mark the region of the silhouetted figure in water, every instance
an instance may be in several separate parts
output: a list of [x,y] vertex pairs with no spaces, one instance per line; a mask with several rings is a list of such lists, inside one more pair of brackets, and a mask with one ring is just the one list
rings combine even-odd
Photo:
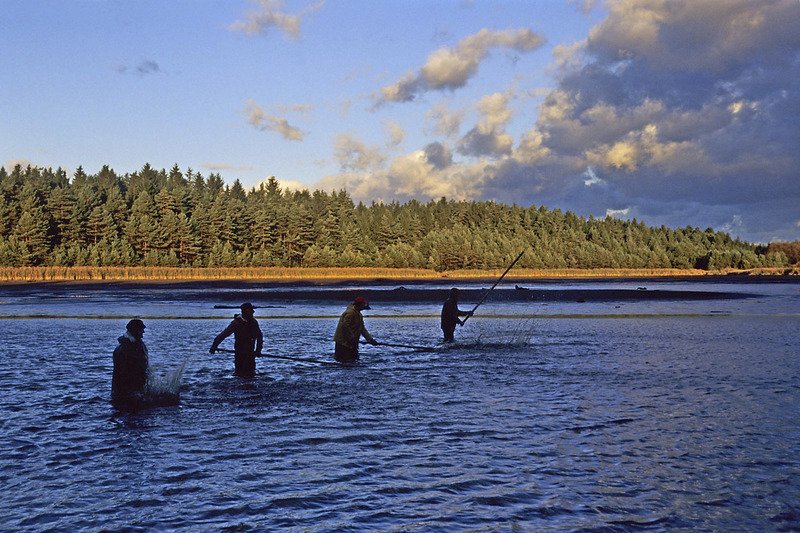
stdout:
[[461,316],[472,316],[473,311],[463,311],[458,308],[458,300],[459,290],[453,287],[450,291],[450,296],[444,303],[441,314],[441,326],[444,336],[444,342],[454,342],[454,333],[456,325],[463,325],[463,321],[458,318]]
[[241,315],[236,314],[233,320],[214,340],[208,353],[215,353],[220,343],[230,335],[235,334],[234,349],[235,375],[242,377],[254,377],[256,370],[255,358],[260,355],[263,347],[263,336],[257,321],[254,317],[254,307],[249,303],[242,303],[241,308]]
[[138,319],[128,321],[125,334],[118,338],[119,344],[113,352],[112,403],[115,408],[124,411],[133,411],[144,406],[148,377],[148,350],[142,339],[145,329],[144,323]]
[[334,337],[335,347],[335,359],[341,363],[352,364],[357,362],[359,357],[358,352],[359,340],[362,335],[369,342],[374,345],[378,342],[372,337],[365,327],[363,317],[360,311],[371,308],[368,303],[364,298],[359,296],[346,309],[340,317]]

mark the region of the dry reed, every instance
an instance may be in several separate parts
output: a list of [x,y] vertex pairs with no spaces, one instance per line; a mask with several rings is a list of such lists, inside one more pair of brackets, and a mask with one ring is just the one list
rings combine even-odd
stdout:
[[[463,280],[493,278],[501,274],[504,269],[484,270],[458,270],[442,272],[427,269],[358,267],[354,268],[291,268],[287,267],[239,268],[191,268],[138,266],[134,267],[88,267],[38,266],[34,267],[0,267],[0,282],[113,281],[193,281],[216,280],[281,281],[325,280],[367,280],[386,279],[427,280],[444,279]],[[535,269],[524,268],[514,269],[508,276],[513,279],[556,278],[619,278],[639,277],[646,278],[719,275],[800,275],[800,267],[786,268],[710,271],[691,269]]]

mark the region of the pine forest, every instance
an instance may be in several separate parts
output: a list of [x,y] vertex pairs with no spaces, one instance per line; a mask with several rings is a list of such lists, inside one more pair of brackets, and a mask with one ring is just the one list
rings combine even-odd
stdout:
[[247,191],[237,179],[229,186],[217,172],[206,176],[188,169],[157,170],[146,164],[139,171],[119,176],[106,165],[96,174],[87,174],[80,166],[70,178],[64,170],[33,167],[0,168],[0,266],[151,266],[174,267],[352,267],[425,268],[440,271],[500,268],[522,251],[526,252],[518,266],[538,269],[665,268],[717,270],[785,266],[798,260],[796,244],[756,245],[734,239],[727,233],[688,226],[682,228],[650,227],[635,220],[586,218],[542,206],[523,207],[486,201],[454,201],[443,198],[424,202],[356,204],[344,189],[337,192],[282,190],[275,177]]

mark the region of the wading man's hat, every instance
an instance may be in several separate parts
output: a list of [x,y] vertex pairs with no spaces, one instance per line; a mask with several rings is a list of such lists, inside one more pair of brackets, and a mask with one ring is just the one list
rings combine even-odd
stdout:
[[363,309],[371,309],[367,300],[360,296],[355,298],[354,303],[356,305],[362,308]]
[[242,304],[241,305],[240,307],[242,311],[243,311],[247,309],[250,310],[254,310],[254,306],[251,303],[247,302]]
[[132,319],[127,323],[126,328],[126,329],[131,331],[140,330],[144,330],[146,327],[142,321],[143,320],[137,319]]

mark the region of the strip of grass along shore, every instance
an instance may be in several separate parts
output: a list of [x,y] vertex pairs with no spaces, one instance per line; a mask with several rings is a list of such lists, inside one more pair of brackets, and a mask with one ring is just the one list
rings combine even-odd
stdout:
[[[440,272],[428,269],[355,267],[351,268],[292,268],[288,267],[238,268],[191,268],[139,266],[133,267],[94,267],[30,266],[26,267],[0,267],[0,282],[117,281],[192,281],[215,280],[285,281],[344,280],[376,280],[381,279],[420,280],[453,279],[474,280],[497,278],[503,270],[459,270]],[[610,268],[592,269],[515,269],[510,276],[516,279],[557,278],[654,278],[719,275],[766,276],[800,275],[800,267],[795,266],[787,268],[763,268],[747,270],[734,270],[710,271],[695,269],[614,269]]]

